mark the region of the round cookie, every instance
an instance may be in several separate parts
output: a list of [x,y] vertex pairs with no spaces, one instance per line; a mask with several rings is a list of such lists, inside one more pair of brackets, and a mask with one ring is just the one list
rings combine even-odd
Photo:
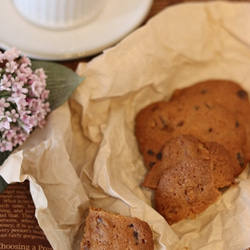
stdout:
[[150,168],[159,160],[161,160],[162,155],[161,151],[166,142],[172,138],[176,137],[181,134],[189,134],[194,136],[203,141],[212,141],[223,145],[228,150],[235,168],[235,175],[237,175],[244,169],[245,165],[243,150],[242,148],[245,143],[245,127],[241,126],[233,114],[223,106],[217,103],[210,101],[204,100],[204,98],[198,96],[191,98],[184,98],[168,102],[161,102],[152,104],[140,112],[136,119],[135,132],[139,145],[140,150],[144,158],[145,165]]
[[249,99],[248,94],[239,84],[232,81],[226,80],[220,80],[212,79],[214,80],[209,80],[201,82],[185,88],[176,90],[172,95],[171,100],[179,100],[183,98],[198,96],[202,96],[205,100],[212,100],[223,105],[237,117],[239,123],[245,126],[246,132],[246,142],[244,150],[245,159],[247,162],[250,161],[250,103]]
[[194,218],[198,214],[204,211],[220,197],[220,192],[214,187],[213,174],[209,160],[203,160],[189,160],[166,170],[160,179],[160,181],[155,193],[155,208],[167,221],[170,225],[186,218]]
[[209,151],[208,150],[203,143],[201,143],[198,139],[191,135],[180,135],[167,141],[163,148],[162,153],[162,157],[161,161],[157,161],[155,165],[150,169],[145,177],[143,184],[144,186],[149,188],[156,189],[158,185],[159,181],[165,170],[181,163],[187,160],[194,159],[210,159]]
[[[192,96],[188,97],[183,97],[182,99],[178,99],[178,103],[179,102],[186,106],[186,111],[192,119],[188,119],[189,123],[186,127],[190,127],[190,131],[189,133],[194,135],[201,140],[205,142],[216,142],[224,146],[229,153],[232,160],[234,167],[234,177],[238,176],[244,169],[246,166],[247,162],[245,159],[245,151],[244,151],[246,143],[246,130],[244,125],[239,121],[238,117],[229,110],[224,106],[219,103],[215,102],[209,99],[207,100],[202,97],[204,96],[197,96],[193,97]],[[194,112],[190,114],[194,109],[194,107],[200,112]],[[190,112],[188,107],[193,107]]]
[[170,105],[166,102],[162,101],[163,102],[157,102],[150,105],[141,111],[139,113],[136,118],[135,127],[135,133],[139,146],[140,151],[143,156],[144,162],[146,166],[150,169],[158,160],[161,160],[161,152],[163,144],[169,139],[167,131],[171,131],[170,123],[167,125],[162,122],[164,122],[162,116],[166,114],[166,109],[170,111],[169,113],[173,114],[177,113],[175,107]]
[[143,184],[144,186],[149,188],[156,189],[159,183],[159,181],[166,169],[173,167],[183,162],[191,160],[200,160],[204,159],[209,160],[212,167],[214,178],[214,184],[217,189],[232,185],[234,182],[234,169],[231,163],[231,159],[227,150],[221,145],[217,143],[213,142],[204,143],[199,140],[193,136],[189,135],[181,135],[169,140],[164,146],[162,153],[162,160],[157,162],[149,171],[145,177]]

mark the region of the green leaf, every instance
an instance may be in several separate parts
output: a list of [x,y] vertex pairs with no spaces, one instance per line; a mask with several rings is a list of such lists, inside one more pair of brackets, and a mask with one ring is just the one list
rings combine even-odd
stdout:
[[5,160],[6,158],[7,160],[7,157],[12,153],[9,151],[4,151],[6,152],[1,152],[0,155],[0,165],[2,165]]
[[[0,152],[0,167],[3,163],[11,153],[10,151],[6,151],[4,152]],[[0,176],[0,193],[2,193],[8,185],[1,175]]]
[[31,61],[32,65],[31,68],[34,70],[39,68],[43,68],[47,77],[46,81],[47,85],[47,89],[50,90],[50,93],[48,101],[49,101],[51,110],[55,109],[65,102],[70,96],[76,88],[77,86],[83,82],[84,78],[77,75],[75,72],[63,65],[56,63],[44,61]]
[[4,180],[2,176],[0,174],[0,193],[1,193],[5,190],[8,185],[8,183]]
[[[49,98],[48,100],[50,104],[50,110],[54,110],[65,102],[70,96],[79,84],[83,83],[84,77],[79,76],[72,70],[64,66],[57,63],[50,62],[44,61],[31,61],[32,65],[31,67],[33,71],[34,70],[39,68],[43,68],[47,77],[46,81],[47,85],[46,89],[50,90]],[[0,152],[0,167],[3,163],[12,152]],[[0,175],[0,194],[8,185]]]

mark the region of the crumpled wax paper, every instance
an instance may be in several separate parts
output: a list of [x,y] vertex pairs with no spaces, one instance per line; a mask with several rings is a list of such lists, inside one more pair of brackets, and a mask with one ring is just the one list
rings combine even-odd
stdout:
[[54,249],[78,249],[82,236],[84,223],[89,205],[101,208],[127,216],[135,216],[148,222],[152,229],[155,241],[155,249],[166,249],[177,250],[244,249],[250,246],[250,188],[249,167],[237,179],[239,184],[228,189],[222,196],[220,200],[211,206],[194,220],[184,220],[171,226],[152,208],[153,191],[140,187],[146,172],[134,134],[134,120],[138,111],[152,102],[169,98],[174,89],[184,87],[205,79],[228,79],[238,82],[250,93],[250,3],[218,2],[188,3],[169,7],[153,18],[144,26],[138,29],[128,36],[116,46],[107,50],[88,64],[80,63],[77,72],[87,79],[78,87],[68,102],[50,114],[45,128],[36,130],[27,141],[8,158],[0,169],[0,174],[9,182],[30,180],[31,192],[35,204],[38,221]]

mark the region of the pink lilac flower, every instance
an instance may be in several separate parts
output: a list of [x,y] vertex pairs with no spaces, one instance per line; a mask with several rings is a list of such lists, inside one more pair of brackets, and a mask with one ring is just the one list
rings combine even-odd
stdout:
[[18,64],[14,61],[9,61],[11,62],[7,62],[5,66],[5,71],[10,73],[14,73],[17,69],[18,68]]
[[17,110],[13,109],[10,111],[6,111],[5,114],[10,120],[12,122],[16,122],[19,117],[19,114],[15,111]]
[[17,146],[22,144],[28,137],[36,126],[43,127],[46,122],[45,118],[50,111],[49,104],[47,100],[49,96],[49,92],[46,88],[46,79],[47,77],[43,69],[38,69],[34,71],[30,68],[31,64],[30,59],[25,56],[20,57],[20,52],[13,48],[2,53],[0,51],[0,152],[7,151],[12,151]]
[[9,91],[11,86],[11,82],[10,82],[8,77],[5,75],[4,74],[1,80],[0,78],[0,91],[5,90]]
[[6,60],[10,62],[10,61],[14,61],[16,59],[20,56],[20,50],[19,52],[16,48],[12,48],[12,49],[5,51],[5,53],[3,53],[3,55],[2,60]]
[[19,80],[19,79],[16,78],[13,82],[12,85],[12,92],[16,94],[14,95],[17,96],[24,94],[22,93],[28,93],[28,89],[24,87],[24,82]]
[[1,117],[4,113],[5,108],[9,107],[10,105],[8,102],[7,103],[5,98],[1,98],[0,101],[0,115]]
[[17,93],[13,93],[11,97],[7,98],[7,102],[8,101],[11,103],[15,104],[17,108],[17,110],[21,110],[26,109],[27,103],[26,99],[26,95],[22,94],[18,95]]

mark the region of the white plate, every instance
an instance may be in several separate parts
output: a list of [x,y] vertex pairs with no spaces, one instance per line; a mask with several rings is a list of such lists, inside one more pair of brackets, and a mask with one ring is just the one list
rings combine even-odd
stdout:
[[140,25],[150,10],[153,0],[128,0],[122,1],[112,0],[108,0],[105,7],[98,18],[89,23],[74,29],[62,31],[49,30],[38,27],[24,20],[16,11],[10,0],[1,0],[0,17],[0,47],[4,49],[15,47],[23,53],[32,58],[51,60],[66,60],[89,56],[98,53],[120,41],[126,35]]

